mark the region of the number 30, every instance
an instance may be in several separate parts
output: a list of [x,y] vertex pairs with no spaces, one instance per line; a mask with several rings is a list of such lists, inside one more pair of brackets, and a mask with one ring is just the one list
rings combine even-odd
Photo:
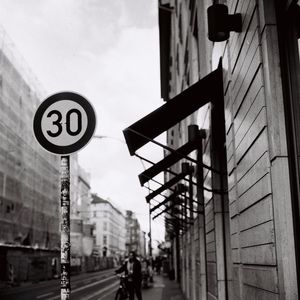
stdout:
[[[81,112],[77,109],[70,109],[66,114],[66,130],[69,135],[74,136],[78,135],[81,132],[82,128],[82,117]],[[51,110],[47,115],[48,118],[52,117],[52,115],[56,115],[57,116],[56,120],[52,121],[52,124],[56,126],[57,130],[55,131],[47,130],[47,134],[52,137],[57,137],[61,134],[63,130],[62,123],[62,115],[60,111],[56,110]],[[71,117],[72,113],[77,115],[77,129],[73,131],[72,132],[70,124],[71,122]]]

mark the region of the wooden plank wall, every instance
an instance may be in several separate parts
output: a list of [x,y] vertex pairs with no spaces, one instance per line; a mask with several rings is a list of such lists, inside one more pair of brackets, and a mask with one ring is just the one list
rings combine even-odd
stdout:
[[233,299],[278,299],[278,289],[277,262],[275,246],[273,203],[270,170],[270,156],[269,149],[267,112],[264,85],[263,65],[259,18],[259,10],[255,0],[234,0],[227,3],[231,13],[238,12],[242,14],[243,22],[243,29],[241,33],[231,33],[231,37],[227,46],[226,57],[228,68],[224,77],[225,97],[226,137],[227,157],[229,190],[231,243],[233,264]]
[[[230,40],[212,45],[207,39],[206,14],[207,6],[212,5],[210,0],[196,1],[199,32],[199,71],[193,69],[184,58],[191,53],[189,38],[193,31],[190,27],[188,0],[179,0],[174,2],[175,8],[175,16],[172,22],[173,33],[172,40],[172,96],[177,94],[197,79],[192,77],[199,72],[200,79],[210,72],[212,63],[212,69],[216,68],[219,58],[223,58],[223,71],[227,161],[228,181],[229,215],[225,212],[222,220],[218,206],[218,197],[210,192],[205,191],[205,243],[201,243],[200,230],[200,215],[195,224],[189,230],[193,230],[194,234],[187,233],[181,237],[181,262],[182,272],[181,283],[187,299],[224,299],[224,276],[223,271],[227,268],[227,277],[228,299],[279,299],[285,293],[292,295],[286,298],[292,299],[296,292],[287,290],[289,285],[293,288],[295,276],[291,258],[285,266],[283,258],[292,256],[293,243],[284,236],[292,236],[292,223],[286,218],[290,213],[289,203],[282,204],[289,196],[289,185],[284,122],[278,71],[279,62],[274,60],[276,39],[276,28],[272,27],[277,22],[271,13],[271,0],[227,0],[229,14],[242,13],[242,33],[230,32]],[[207,137],[203,145],[203,162],[211,166],[211,103],[199,110],[197,115],[174,126],[174,149],[186,142],[187,125],[196,117],[199,128],[207,130]],[[218,246],[220,234],[225,227],[226,262]],[[204,169],[204,186],[212,188],[212,173]],[[282,190],[277,186],[278,182],[282,184]],[[278,168],[282,168],[283,178]],[[191,284],[195,277],[195,284]],[[280,210],[284,211],[283,217]],[[226,268],[221,265],[226,263]],[[195,241],[194,246],[191,239]],[[191,260],[193,253],[195,257]]]

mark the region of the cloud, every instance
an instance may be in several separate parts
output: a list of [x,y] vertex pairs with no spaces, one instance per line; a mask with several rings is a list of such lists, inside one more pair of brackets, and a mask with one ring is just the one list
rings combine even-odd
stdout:
[[[157,1],[141,0],[107,0],[0,0],[0,19],[14,42],[49,94],[64,90],[76,91],[88,98],[96,109],[97,117],[97,134],[123,139],[122,130],[161,105],[159,82],[159,61]],[[130,157],[126,145],[114,139],[94,140],[79,153],[80,164],[92,174],[92,190],[102,197],[109,197],[125,209],[131,209],[139,213],[138,216],[144,230],[148,231],[148,206],[145,201],[146,190],[140,186],[137,175],[143,171],[143,166],[137,158]],[[162,158],[162,150],[156,146],[148,146],[140,152],[148,158],[157,161]],[[157,239],[163,239],[163,230],[157,221],[153,228],[157,228]]]
[[124,1],[120,1],[123,9],[123,18],[121,24],[124,26],[131,26],[141,28],[157,27],[157,15],[156,11],[157,1],[141,0],[138,1],[134,0],[128,0]]

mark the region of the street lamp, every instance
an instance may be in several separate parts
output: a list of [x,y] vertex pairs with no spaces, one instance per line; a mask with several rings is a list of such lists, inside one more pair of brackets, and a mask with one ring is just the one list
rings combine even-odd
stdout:
[[121,143],[126,144],[125,142],[120,139],[114,137],[103,135],[93,135],[92,138],[100,139],[104,139],[106,138],[115,140],[121,142]]

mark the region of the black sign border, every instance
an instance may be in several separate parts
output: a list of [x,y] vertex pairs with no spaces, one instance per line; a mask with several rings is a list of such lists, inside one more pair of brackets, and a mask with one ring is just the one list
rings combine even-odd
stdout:
[[[47,98],[41,103],[36,112],[34,117],[33,124],[33,128],[34,134],[37,140],[42,147],[48,151],[55,154],[65,155],[70,154],[76,152],[86,145],[92,137],[94,133],[96,125],[96,117],[95,112],[92,106],[89,101],[82,96],[76,93],[72,92],[61,92],[53,95]],[[45,112],[51,104],[63,100],[70,100],[75,102],[82,106],[87,114],[88,120],[88,125],[86,130],[84,134],[81,139],[74,143],[70,145],[66,146],[59,146],[52,143],[47,140],[42,132],[41,123],[42,118]]]

